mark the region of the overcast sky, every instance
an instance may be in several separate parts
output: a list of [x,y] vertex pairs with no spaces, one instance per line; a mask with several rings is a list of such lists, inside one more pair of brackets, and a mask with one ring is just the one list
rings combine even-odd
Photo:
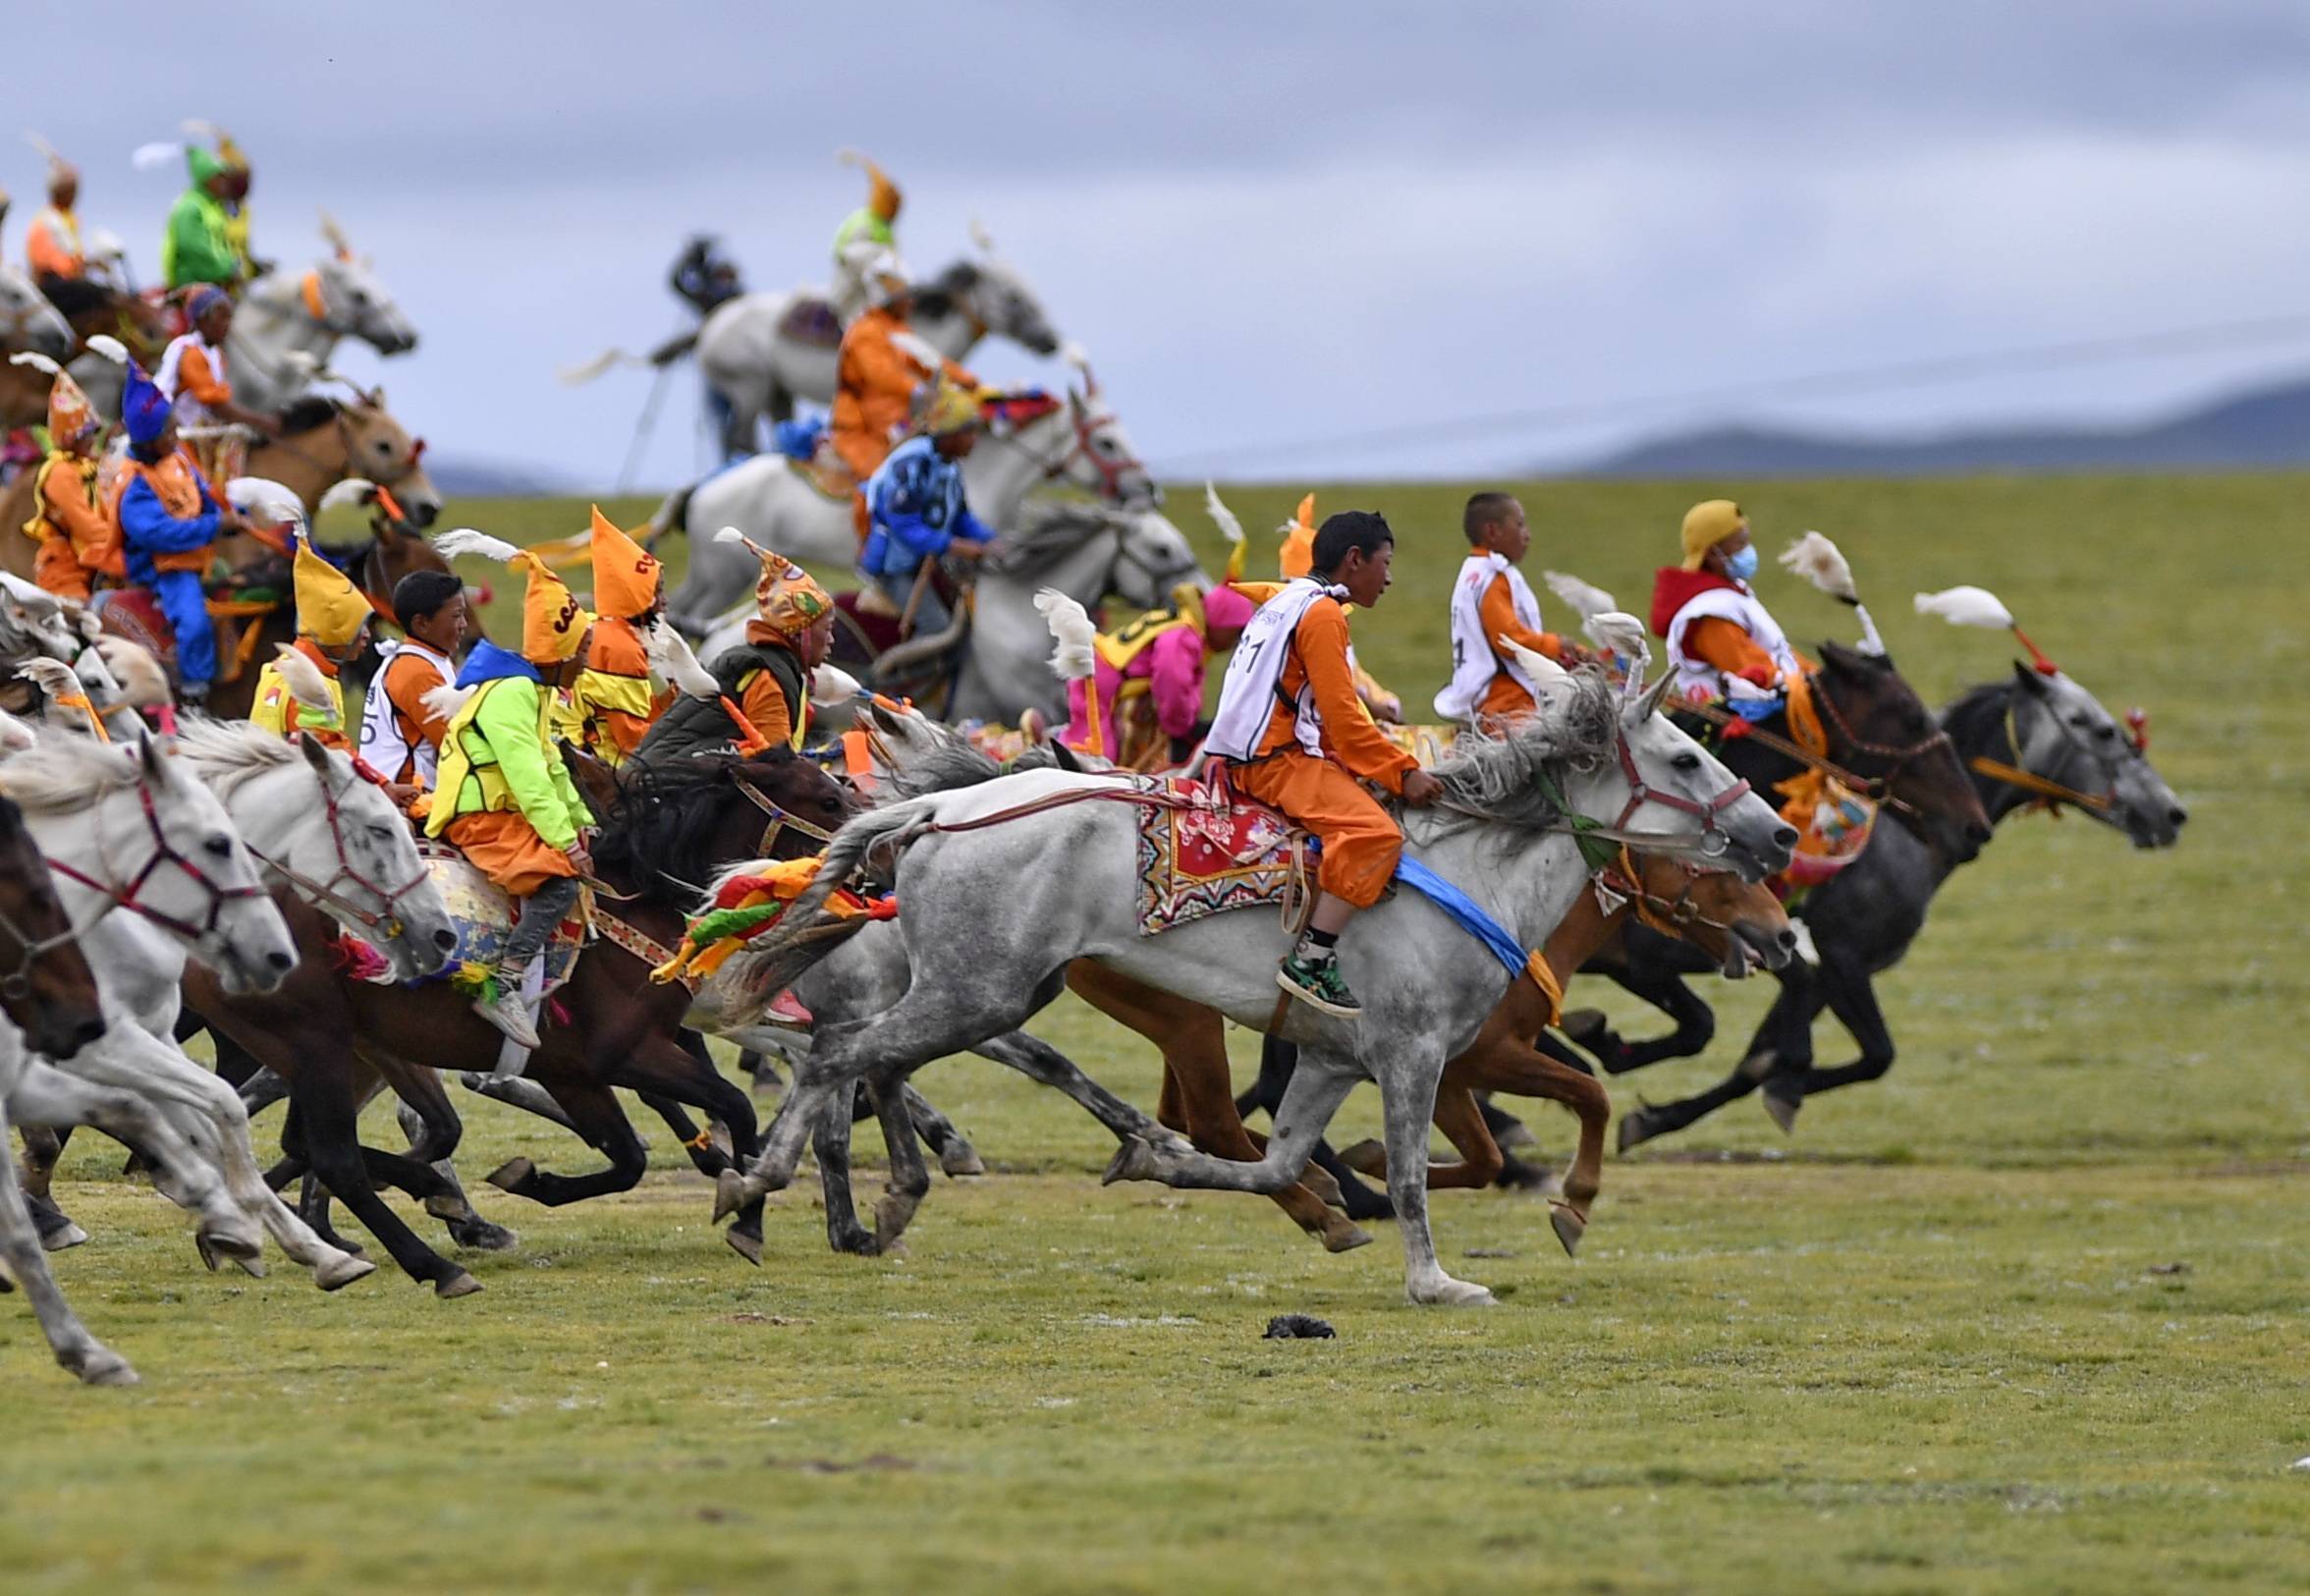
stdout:
[[[228,125],[252,155],[257,250],[297,265],[318,253],[315,208],[330,207],[420,328],[421,348],[392,361],[348,358],[440,452],[546,465],[590,488],[616,475],[649,381],[631,371],[571,391],[552,372],[611,343],[646,347],[682,323],[663,272],[688,231],[722,233],[756,289],[822,280],[831,232],[861,192],[833,150],[862,145],[905,185],[902,249],[926,272],[962,252],[974,215],[1084,346],[1143,453],[1162,470],[1194,470],[1225,452],[1236,475],[1456,473],[1578,457],[1693,419],[1806,420],[1887,429],[2008,416],[2133,418],[2270,373],[2310,368],[2310,341],[1805,402],[1757,398],[1390,447],[1269,447],[1416,423],[1729,387],[1819,371],[2310,311],[2310,8],[2290,0],[1757,1],[1747,4],[1068,4],[792,6],[729,3],[338,6],[239,1],[143,25],[44,5],[11,21],[14,59],[69,62],[104,36],[101,77],[19,107],[83,167],[83,218],[122,233],[146,277],[181,175],[134,173],[129,151],[197,115]],[[694,376],[686,369],[646,456],[645,481],[671,483],[697,464]],[[10,145],[0,180],[17,197],[4,248],[18,259],[42,169],[29,148]],[[1006,349],[975,359],[985,375],[1059,380],[1059,369]]]

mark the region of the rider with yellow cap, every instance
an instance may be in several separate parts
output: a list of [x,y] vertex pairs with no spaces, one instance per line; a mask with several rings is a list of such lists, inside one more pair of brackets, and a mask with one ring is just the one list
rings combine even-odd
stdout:
[[721,692],[712,698],[681,693],[650,731],[635,756],[644,760],[672,759],[713,747],[751,742],[799,749],[809,730],[811,675],[829,654],[835,618],[832,598],[811,577],[781,555],[746,540],[762,566],[755,591],[757,615],[747,623],[743,641],[722,652],[709,668]]
[[592,643],[585,666],[575,680],[561,721],[564,736],[611,765],[621,764],[641,743],[663,703],[653,685],[645,630],[658,624],[664,600],[661,563],[604,516],[596,505],[591,512],[591,554],[595,618]]
[[981,420],[979,402],[970,389],[943,380],[931,396],[919,430],[892,452],[864,486],[870,527],[860,566],[904,614],[912,605],[912,632],[931,635],[944,632],[953,618],[946,602],[922,574],[925,563],[948,557],[977,559],[996,535],[968,510],[962,465],[977,444]]
[[364,652],[374,607],[343,573],[314,551],[301,527],[292,566],[298,631],[291,647],[318,670],[331,701],[327,710],[305,704],[295,695],[277,661],[268,661],[259,674],[249,717],[252,723],[287,738],[306,731],[325,744],[351,754],[356,751],[344,709],[341,669]]
[[1658,570],[1649,622],[1665,640],[1677,677],[1677,692],[1685,699],[1724,700],[1746,720],[1757,720],[1783,706],[1786,681],[1804,669],[1785,633],[1748,584],[1759,563],[1746,519],[1733,501],[1719,499],[1694,504],[1682,520],[1680,565]]
[[554,697],[583,670],[591,628],[585,610],[541,559],[492,538],[461,529],[443,534],[435,545],[445,554],[479,553],[527,571],[519,654],[482,638],[458,674],[456,688],[470,692],[451,717],[440,753],[437,790],[426,824],[427,835],[445,837],[522,908],[494,969],[493,988],[475,1000],[475,1010],[521,1047],[534,1049],[539,1042],[521,989],[553,931],[574,909],[588,862],[583,838],[594,823],[561,757],[553,725]]

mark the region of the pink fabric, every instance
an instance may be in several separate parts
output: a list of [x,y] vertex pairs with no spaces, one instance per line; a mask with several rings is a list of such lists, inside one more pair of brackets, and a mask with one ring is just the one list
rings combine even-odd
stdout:
[[[1159,634],[1120,672],[1101,658],[1093,672],[1100,698],[1102,753],[1111,759],[1117,755],[1119,735],[1114,716],[1117,695],[1128,681],[1147,680],[1158,725],[1166,737],[1182,738],[1190,734],[1202,711],[1205,658],[1202,636],[1190,627],[1182,626]],[[1085,682],[1077,678],[1069,684],[1070,724],[1063,739],[1072,746],[1088,749],[1091,738]]]
[[1239,631],[1247,625],[1256,608],[1245,595],[1223,583],[1207,591],[1202,598],[1208,628],[1213,631]]

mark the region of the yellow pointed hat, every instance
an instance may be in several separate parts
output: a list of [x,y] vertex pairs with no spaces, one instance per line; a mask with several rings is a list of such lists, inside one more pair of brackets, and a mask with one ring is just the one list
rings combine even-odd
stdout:
[[373,606],[344,574],[312,550],[307,540],[299,537],[293,567],[298,632],[325,647],[342,647],[351,643],[373,612]]
[[1315,495],[1309,492],[1299,503],[1292,523],[1285,528],[1284,542],[1280,551],[1281,574],[1288,581],[1308,575],[1312,568],[1312,550],[1316,529],[1314,520]]
[[591,552],[594,605],[599,614],[631,620],[649,612],[658,601],[662,576],[661,564],[594,506],[591,513]]
[[579,650],[592,618],[545,562],[523,549],[508,564],[527,572],[522,613],[522,655],[535,665],[550,665],[567,661]]

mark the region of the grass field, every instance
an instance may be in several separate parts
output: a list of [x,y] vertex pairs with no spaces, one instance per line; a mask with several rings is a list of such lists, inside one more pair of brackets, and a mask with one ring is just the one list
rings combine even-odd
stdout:
[[[1976,1591],[2301,1588],[2310,1577],[2310,1086],[2302,1071],[2303,794],[2310,785],[2309,644],[2293,580],[2310,478],[2271,477],[1776,483],[1744,499],[1768,552],[1807,525],[1843,543],[1904,670],[1934,701],[2008,668],[2004,639],[1911,617],[1912,590],[1979,581],[2106,703],[2151,708],[2154,757],[2193,812],[2179,850],[2148,855],[2087,822],[2019,818],[1943,894],[1913,958],[1880,986],[1902,1055],[1887,1081],[1811,1099],[1792,1141],[1748,1104],[1615,1162],[1581,1260],[1566,1260],[1530,1198],[1448,1193],[1435,1206],[1446,1263],[1506,1298],[1496,1311],[1451,1314],[1402,1307],[1396,1238],[1330,1258],[1258,1199],[1096,1184],[1112,1143],[1070,1106],[975,1062],[937,1065],[921,1083],[972,1135],[995,1174],[937,1186],[902,1259],[834,1258],[804,1185],[774,1199],[766,1268],[747,1270],[706,1225],[710,1194],[657,1130],[652,1179],[631,1197],[548,1213],[488,1193],[483,1209],[524,1233],[519,1252],[466,1258],[488,1292],[453,1304],[384,1273],[330,1298],[283,1271],[262,1282],[200,1273],[176,1211],[110,1177],[117,1155],[78,1143],[58,1189],[97,1241],[56,1261],[82,1313],[147,1377],[133,1393],[83,1392],[55,1371],[19,1301],[0,1304],[0,1376],[12,1444],[0,1459],[0,1568],[11,1592],[158,1589],[1263,1591],[1348,1581],[1368,1589]],[[1439,683],[1460,491],[1427,486],[1326,492],[1322,505],[1383,508],[1402,535],[1397,591],[1357,627],[1364,660],[1416,704]],[[1538,568],[1573,569],[1639,609],[1694,484],[1528,484]],[[1036,1027],[1127,1096],[1153,1103],[1151,1051],[1065,1003]],[[469,1171],[519,1151],[565,1170],[592,1157],[552,1128],[468,1097]],[[1719,1047],[1614,1087],[1675,1096],[1719,1078],[1767,994],[1719,985]],[[1768,569],[1761,585],[1796,638],[1851,634],[1842,611]],[[518,538],[578,528],[583,505],[470,505],[452,516]],[[1338,1341],[1262,1343],[1267,1316],[1295,1309],[1331,1319]],[[1248,526],[1274,525],[1297,491],[1231,494]],[[1217,560],[1216,539],[1183,490],[1173,515]]]

